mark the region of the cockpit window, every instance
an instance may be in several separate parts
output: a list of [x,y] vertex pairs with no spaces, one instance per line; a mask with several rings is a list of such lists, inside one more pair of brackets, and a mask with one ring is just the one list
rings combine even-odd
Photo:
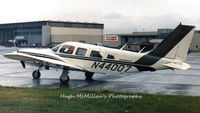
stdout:
[[87,50],[83,48],[78,48],[76,52],[76,55],[85,56]]
[[93,57],[102,58],[102,57],[99,51],[91,51],[91,52],[90,56]]
[[74,46],[69,46],[65,45],[58,51],[61,53],[72,54],[74,50]]
[[57,52],[61,45],[62,44],[60,44],[56,46],[50,49],[53,50],[51,51]]

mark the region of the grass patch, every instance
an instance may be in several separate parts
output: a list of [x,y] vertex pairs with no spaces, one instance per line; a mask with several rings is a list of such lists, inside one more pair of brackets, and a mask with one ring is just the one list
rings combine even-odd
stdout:
[[0,87],[0,112],[7,113],[45,113],[49,112],[54,113],[200,113],[200,97],[184,96],[155,95],[146,94],[126,93],[122,93],[106,91],[101,92],[93,91],[85,91],[69,90],[60,88],[56,89],[48,88],[24,88],[4,87]]

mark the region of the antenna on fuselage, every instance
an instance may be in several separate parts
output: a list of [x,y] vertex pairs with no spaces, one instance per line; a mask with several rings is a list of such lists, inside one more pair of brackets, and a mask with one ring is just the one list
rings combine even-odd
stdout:
[[141,53],[145,48],[144,46],[138,53]]
[[125,44],[125,45],[120,48],[120,50],[122,50],[126,47],[128,43]]

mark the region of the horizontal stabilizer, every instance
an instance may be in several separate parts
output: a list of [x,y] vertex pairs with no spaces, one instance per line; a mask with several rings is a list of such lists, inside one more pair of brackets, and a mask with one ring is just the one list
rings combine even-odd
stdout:
[[164,65],[171,68],[175,69],[186,70],[190,68],[191,66],[190,65],[186,63],[178,64],[173,63],[170,63],[166,64],[162,64]]

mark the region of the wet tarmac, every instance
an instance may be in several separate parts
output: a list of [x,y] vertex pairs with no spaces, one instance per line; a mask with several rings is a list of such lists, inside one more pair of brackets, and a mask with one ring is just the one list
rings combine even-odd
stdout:
[[32,72],[37,68],[32,67],[28,67],[24,70],[19,61],[8,59],[3,57],[3,54],[6,53],[11,52],[15,50],[14,48],[8,48],[0,47],[0,85],[3,86],[26,87],[41,87],[58,88],[62,87],[67,89],[88,90],[108,90],[122,92],[135,92],[153,94],[158,94],[181,95],[185,95],[200,96],[200,53],[191,53],[188,55],[187,62],[192,65],[191,69],[185,71],[179,70],[163,70],[152,72],[139,72],[135,73],[115,74],[94,74],[93,81],[85,81],[85,77],[83,72],[70,71],[70,79],[69,83],[64,85],[60,83],[59,78],[63,70],[58,69],[44,70],[41,71],[41,76],[40,80],[33,80],[32,76]]

